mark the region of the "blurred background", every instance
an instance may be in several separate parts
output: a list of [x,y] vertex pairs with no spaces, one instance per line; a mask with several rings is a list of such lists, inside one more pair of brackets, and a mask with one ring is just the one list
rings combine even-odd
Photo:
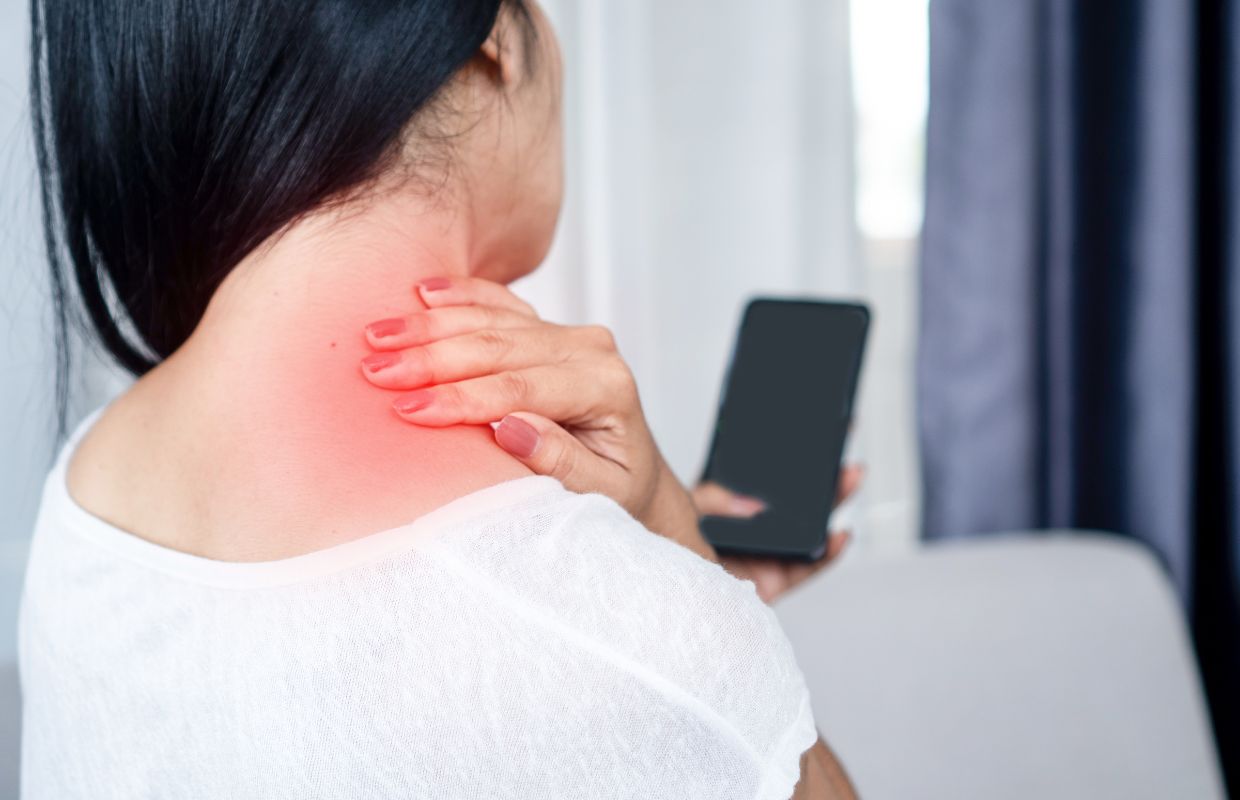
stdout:
[[[761,4],[696,0],[544,0],[565,49],[568,193],[557,241],[545,268],[515,287],[550,320],[608,324],[637,376],[648,418],[670,464],[687,484],[701,471],[726,361],[744,300],[757,293],[863,299],[875,314],[849,457],[869,466],[865,489],[836,518],[856,534],[844,564],[821,581],[836,600],[807,593],[781,610],[813,685],[819,718],[839,720],[834,742],[872,796],[1221,797],[1218,770],[1240,766],[1240,599],[1240,405],[1236,397],[1240,252],[1231,238],[1240,204],[1240,160],[1234,157],[1240,95],[1240,16],[1231,2],[1018,0],[782,0]],[[0,560],[22,563],[45,470],[55,450],[49,311],[26,102],[26,8],[14,0],[0,6]],[[75,420],[125,387],[125,378],[90,358],[77,369],[72,408]],[[19,569],[0,581],[0,657],[12,658]],[[993,558],[988,542],[1025,542]],[[915,781],[902,790],[894,758]]]

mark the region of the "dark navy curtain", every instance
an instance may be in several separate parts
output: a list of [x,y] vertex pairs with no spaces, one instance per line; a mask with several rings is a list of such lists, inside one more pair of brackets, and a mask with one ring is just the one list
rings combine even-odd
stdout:
[[1190,615],[1229,783],[1240,789],[1240,594],[1240,160],[1240,0],[930,0],[931,79],[918,388],[925,489],[924,532],[933,539],[1029,528],[1101,529],[1133,537],[1147,543],[1166,566]]

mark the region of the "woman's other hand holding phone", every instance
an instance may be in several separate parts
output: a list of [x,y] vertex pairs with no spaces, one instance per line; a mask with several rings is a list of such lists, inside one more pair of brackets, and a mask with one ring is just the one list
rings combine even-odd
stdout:
[[600,492],[614,499],[646,527],[714,560],[714,550],[701,535],[692,499],[662,458],[646,423],[633,377],[608,330],[599,326],[562,326],[540,320],[532,308],[503,285],[477,278],[454,277],[425,280],[415,288],[428,310],[369,324],[365,337],[376,352],[363,361],[363,375],[377,387],[405,392],[394,399],[396,414],[412,424],[434,427],[499,422],[495,430],[496,443],[536,473],[553,477],[575,492]]
[[[769,604],[823,569],[843,552],[850,539],[849,532],[833,532],[829,537],[826,553],[818,560],[812,563],[793,562],[778,559],[726,554],[719,557],[720,563],[734,575],[753,582],[760,597]],[[761,500],[734,493],[716,483],[704,482],[693,489],[693,499],[700,514],[720,517],[751,518],[766,508]],[[841,471],[836,504],[841,504],[856,492],[864,479],[864,467],[850,464]]]

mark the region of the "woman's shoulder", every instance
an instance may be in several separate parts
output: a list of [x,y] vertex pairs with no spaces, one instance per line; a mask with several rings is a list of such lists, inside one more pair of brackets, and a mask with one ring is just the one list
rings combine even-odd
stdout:
[[762,754],[768,753],[791,731],[794,748],[814,731],[805,683],[790,645],[772,609],[759,599],[752,582],[736,579],[717,564],[645,529],[612,500],[596,494],[578,495],[563,490],[516,515],[499,516],[489,525],[476,525],[445,540],[444,561],[484,597],[492,599],[508,613],[535,621],[559,638],[576,642],[584,657],[603,659],[642,676],[674,702],[695,706]]
[[628,646],[637,647],[637,640],[684,625],[682,641],[707,640],[727,627],[729,638],[760,636],[774,637],[773,645],[781,645],[783,638],[773,611],[758,596],[752,582],[735,578],[718,564],[648,530],[611,499],[599,494],[577,494],[555,484],[555,490],[538,494],[521,505],[495,512],[489,519],[476,520],[437,543],[444,558],[493,590],[569,623],[593,623],[618,641],[632,636]]
[[[144,409],[138,383],[106,405],[88,414],[79,424],[63,445],[58,464],[50,479],[64,481],[69,497],[93,515],[126,530],[145,527],[144,513],[151,511],[150,505],[134,504],[131,489],[144,473],[167,476],[166,470],[145,469],[140,461],[167,454],[167,448],[152,447],[146,438],[152,431],[153,419]],[[167,497],[166,490],[150,493],[156,497]]]
[[572,492],[552,479],[542,478],[543,486],[555,487],[461,527],[437,543],[443,556],[487,581],[494,581],[496,590],[513,591],[545,606],[569,609],[585,599],[612,608],[638,607],[655,598],[701,598],[700,604],[716,604],[722,595],[743,602],[758,599],[752,583],[735,579],[715,562],[709,561],[686,548],[646,529],[613,500],[601,494]]

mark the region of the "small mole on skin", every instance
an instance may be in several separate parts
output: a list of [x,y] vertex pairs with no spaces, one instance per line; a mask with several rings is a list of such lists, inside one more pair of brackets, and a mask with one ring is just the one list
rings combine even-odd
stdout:
[[336,348],[337,344],[334,340],[333,342],[330,343],[331,348]]

